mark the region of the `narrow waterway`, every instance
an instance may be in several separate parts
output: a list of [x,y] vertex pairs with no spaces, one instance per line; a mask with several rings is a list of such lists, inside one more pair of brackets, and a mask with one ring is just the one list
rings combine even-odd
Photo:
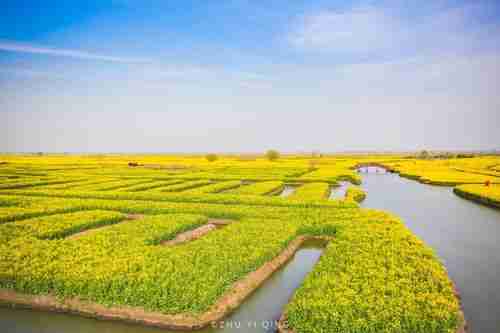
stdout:
[[362,186],[367,192],[367,197],[361,206],[386,210],[399,215],[413,232],[435,250],[446,266],[461,295],[465,315],[472,333],[500,333],[500,211],[460,198],[452,193],[452,188],[426,185],[400,177],[396,174],[386,173],[376,168],[364,168],[360,174],[364,180]]
[[285,185],[282,191],[279,195],[281,197],[287,197],[293,193],[294,193],[297,187],[298,186],[290,185]]
[[[311,241],[305,243],[295,254],[293,258],[282,268],[276,272],[259,288],[230,316],[212,327],[196,332],[201,333],[244,332],[259,333],[275,332],[279,318],[294,292],[301,284],[306,275],[311,271],[323,252],[323,243]],[[17,333],[160,333],[167,333],[171,331],[137,325],[128,324],[121,322],[103,321],[72,315],[29,310],[4,308],[0,307],[0,332]]]
[[330,192],[329,199],[332,200],[338,199],[342,199],[345,197],[345,193],[347,189],[351,184],[350,182],[345,181],[341,181],[340,183],[339,181],[339,186],[331,186],[330,188]]

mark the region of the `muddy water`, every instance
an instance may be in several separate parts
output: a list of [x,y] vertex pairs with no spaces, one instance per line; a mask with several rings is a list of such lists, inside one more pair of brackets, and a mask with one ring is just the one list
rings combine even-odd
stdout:
[[368,168],[367,172],[360,173],[363,179],[363,188],[369,193],[361,206],[391,211],[400,216],[411,230],[435,250],[444,263],[452,279],[461,293],[463,306],[466,318],[473,333],[500,333],[500,211],[465,200],[453,194],[451,188],[426,185],[402,178],[395,174],[386,173],[377,168]]
[[[234,332],[249,332],[256,333],[276,331],[276,323],[293,293],[301,284],[307,273],[311,271],[323,251],[322,244],[315,242],[307,242],[297,251],[295,255],[283,268],[276,272],[231,315],[223,321],[216,324],[217,328],[210,328],[195,332],[211,333]],[[103,321],[85,318],[73,315],[61,314],[29,310],[17,310],[0,307],[0,332],[17,333],[145,333],[169,333],[170,331],[119,322]]]

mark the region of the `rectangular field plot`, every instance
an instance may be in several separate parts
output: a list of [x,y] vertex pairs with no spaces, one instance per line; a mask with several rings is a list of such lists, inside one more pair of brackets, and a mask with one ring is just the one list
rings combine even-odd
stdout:
[[133,246],[158,245],[162,242],[173,239],[176,235],[183,232],[200,226],[208,221],[207,217],[199,215],[177,215],[165,215],[147,216],[132,220],[126,221],[110,227],[104,228],[102,230],[96,229],[92,233],[80,235],[75,241],[82,243],[92,244],[97,243],[105,247]]
[[274,192],[278,192],[284,187],[284,183],[280,181],[270,181],[266,182],[259,182],[248,185],[245,185],[233,190],[223,192],[226,194],[249,195],[265,195],[270,194]]
[[134,185],[125,187],[125,188],[118,189],[118,191],[131,192],[147,191],[161,188],[176,184],[179,184],[185,182],[184,180],[163,180],[161,181],[154,181],[141,184]]
[[178,184],[171,185],[157,189],[157,191],[162,192],[177,192],[184,191],[203,186],[207,185],[212,184],[212,181],[208,180],[197,180],[193,181],[188,181]]
[[79,180],[71,183],[66,184],[62,184],[48,185],[40,187],[41,190],[70,190],[88,187],[89,186],[100,185],[104,185],[111,182],[114,182],[118,179],[108,179],[104,178],[103,180],[102,178],[97,180],[95,179],[90,180],[90,179]]
[[41,179],[36,179],[38,180],[18,180],[11,182],[0,183],[0,190],[9,189],[25,188],[34,187],[38,187],[46,185],[64,184],[73,183],[74,181],[75,180],[59,179],[49,179],[45,180]]
[[154,181],[150,179],[128,180],[122,180],[106,181],[102,183],[93,184],[84,186],[78,186],[73,189],[80,191],[109,191],[121,189],[131,186],[148,184]]
[[330,192],[330,185],[327,183],[306,183],[296,188],[295,192],[291,194],[288,198],[296,199],[301,200],[316,200],[327,199]]
[[18,222],[6,223],[0,226],[0,234],[9,229],[9,234],[14,234],[20,237],[35,237],[41,239],[51,239],[62,238],[87,229],[98,227],[103,225],[117,223],[125,217],[123,214],[117,212],[99,211],[83,211],[73,213],[59,214],[23,220]]
[[241,181],[237,180],[235,181],[228,181],[212,184],[207,185],[195,188],[190,190],[184,191],[184,193],[189,194],[198,194],[213,193],[217,193],[221,192],[240,187],[242,183]]
[[[363,208],[357,203],[361,190],[352,190],[347,200],[327,200],[330,187],[344,180],[354,184],[361,179],[353,169],[364,161],[381,161],[382,157],[342,158],[327,156],[281,156],[278,160],[270,161],[258,156],[229,155],[210,161],[203,156],[135,155],[63,156],[30,156],[6,156],[9,167],[3,176],[16,174],[16,179],[0,178],[0,296],[9,293],[28,297],[43,296],[65,305],[86,302],[94,309],[123,310],[127,316],[141,314],[148,318],[167,318],[196,323],[214,313],[227,314],[245,300],[240,294],[242,281],[263,271],[270,275],[279,269],[275,259],[293,257],[297,250],[294,246],[307,239],[321,240],[327,244],[322,256],[282,311],[296,333],[334,332],[455,333],[461,322],[460,304],[444,267],[430,248],[411,233],[398,218],[385,212]],[[407,159],[383,157],[403,169],[432,163]],[[464,170],[476,170],[472,164],[464,161],[459,166]],[[279,197],[286,184],[294,189],[285,196]],[[260,286],[249,283],[249,295]],[[228,306],[226,299],[231,296],[238,300]],[[495,166],[488,162],[479,172]],[[217,228],[217,222],[226,226]]]

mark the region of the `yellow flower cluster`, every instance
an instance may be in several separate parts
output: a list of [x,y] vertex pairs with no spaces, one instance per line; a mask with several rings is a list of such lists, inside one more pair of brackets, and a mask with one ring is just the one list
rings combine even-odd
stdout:
[[[375,162],[414,176],[446,174],[456,181],[458,177],[497,177],[491,160],[459,162],[423,161],[396,156],[332,157],[283,156],[273,163],[258,156],[222,156],[210,163],[203,156],[107,155],[68,156],[58,155],[37,156],[3,155],[0,167],[0,287],[31,294],[51,294],[61,297],[77,297],[105,305],[127,305],[170,314],[198,315],[207,310],[237,281],[278,255],[292,240],[301,235],[333,236],[320,260],[285,309],[289,324],[296,332],[360,332],[443,333],[454,332],[460,323],[459,304],[445,269],[433,252],[392,215],[377,211],[362,209],[356,204],[366,195],[360,188],[352,187],[347,190],[347,200],[327,200],[329,187],[341,180],[361,181],[354,169],[357,164]],[[213,231],[196,240],[173,246],[163,246],[162,242],[207,223],[210,218],[233,219],[232,224]],[[284,198],[270,195],[282,189],[285,183],[297,184],[296,193]],[[136,220],[126,219],[124,214],[145,214]],[[71,237],[89,229],[93,231]],[[127,166],[132,160],[137,166]]]

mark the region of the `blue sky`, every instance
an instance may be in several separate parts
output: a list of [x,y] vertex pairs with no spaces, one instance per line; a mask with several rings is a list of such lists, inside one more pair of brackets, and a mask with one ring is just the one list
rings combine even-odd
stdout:
[[0,3],[0,151],[147,152],[251,152],[274,148],[286,151],[307,151],[449,149],[490,149],[500,147],[500,99],[498,92],[500,68],[500,7],[497,1],[263,1],[238,0],[220,1],[115,0],[111,1],[8,1]]

